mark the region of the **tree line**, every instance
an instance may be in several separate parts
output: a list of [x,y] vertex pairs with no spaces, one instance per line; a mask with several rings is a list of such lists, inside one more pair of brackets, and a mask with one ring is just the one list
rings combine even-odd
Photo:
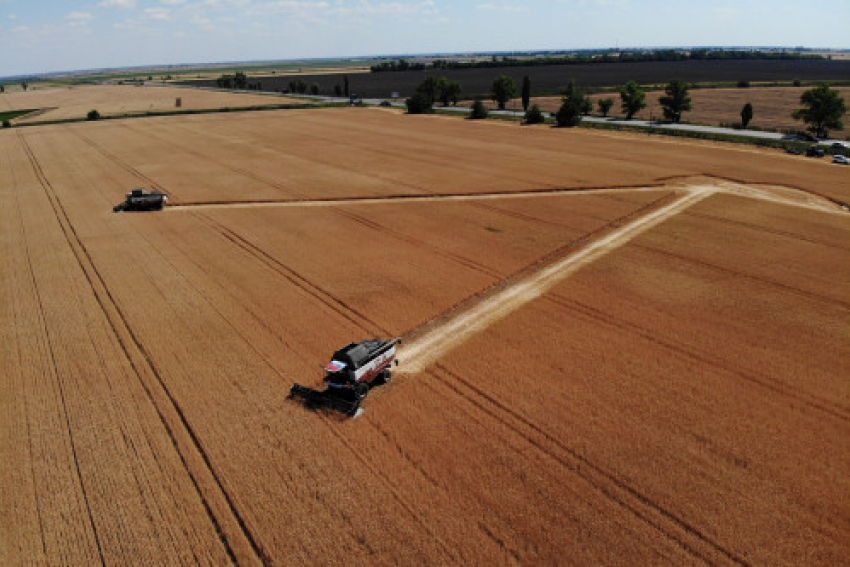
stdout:
[[428,64],[408,61],[404,59],[382,62],[370,67],[372,72],[382,72],[457,69],[565,65],[581,65],[601,63],[666,62],[675,61],[702,60],[820,60],[825,58],[818,54],[780,51],[770,52],[755,50],[719,50],[702,48],[689,51],[671,50],[623,51],[616,54],[608,53],[599,54],[593,53],[568,55],[559,57],[529,58],[520,58],[505,56],[499,57],[494,55],[489,59],[474,61],[461,61],[438,59]]
[[[819,137],[826,138],[830,130],[843,130],[842,119],[848,108],[838,92],[824,83],[803,93],[800,100],[803,107],[792,112],[792,117],[804,121],[810,131]],[[462,89],[459,83],[442,78],[438,80],[430,74],[417,88],[415,94],[406,101],[409,114],[432,113],[434,103],[439,100],[445,106],[457,104]],[[593,112],[593,102],[572,80],[567,86],[561,89],[561,104],[554,116],[557,126],[568,127],[578,125],[583,117]],[[673,123],[680,123],[684,113],[692,110],[692,100],[689,93],[691,85],[679,80],[672,80],[664,87],[664,95],[659,99],[664,119]],[[626,120],[630,120],[641,110],[647,106],[646,93],[635,81],[629,81],[619,89],[621,110]],[[517,89],[512,78],[506,75],[499,75],[492,83],[489,95],[500,110],[504,110],[508,102],[516,97]],[[526,75],[523,80],[521,96],[525,122],[529,124],[541,123],[546,120],[538,105],[530,105],[531,95],[531,78]],[[474,119],[487,118],[488,112],[480,97],[473,102],[469,117]],[[754,106],[748,101],[741,109],[741,128],[747,128],[754,115]],[[614,97],[597,100],[598,111],[605,118],[615,103]]]

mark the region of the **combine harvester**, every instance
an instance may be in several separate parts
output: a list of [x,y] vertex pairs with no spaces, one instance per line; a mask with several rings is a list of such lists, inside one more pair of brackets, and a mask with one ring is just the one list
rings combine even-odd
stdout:
[[326,407],[354,418],[362,411],[360,405],[372,387],[387,383],[391,378],[391,366],[393,362],[398,363],[396,357],[397,345],[401,343],[401,339],[397,338],[390,341],[386,341],[377,339],[351,343],[335,352],[331,360],[324,368],[326,375],[323,381],[327,383],[327,387],[323,392],[295,384],[291,387],[290,397],[301,397],[308,408],[314,409]]
[[138,188],[126,194],[126,200],[113,208],[113,212],[130,211],[140,211],[161,210],[165,205],[168,199],[167,195],[159,191],[145,191],[144,189]]

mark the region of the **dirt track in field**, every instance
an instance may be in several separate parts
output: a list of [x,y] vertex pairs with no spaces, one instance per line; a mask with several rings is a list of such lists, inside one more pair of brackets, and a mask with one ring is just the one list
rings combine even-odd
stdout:
[[[0,480],[0,534],[0,563],[218,564],[371,563],[391,564],[576,563],[839,564],[848,556],[850,436],[850,287],[850,216],[827,198],[848,200],[843,170],[766,151],[649,138],[428,119],[355,109],[195,116],[0,131],[0,247],[8,265],[0,280]],[[340,344],[373,337],[406,336],[398,379],[370,394],[357,421],[307,409],[285,397],[290,384],[319,385],[321,365]],[[173,196],[174,208],[154,214],[112,214],[111,207],[133,186],[160,188]]]
[[498,291],[442,317],[439,324],[426,326],[425,332],[415,333],[415,338],[409,339],[401,350],[402,370],[411,373],[421,372],[430,364],[442,358],[445,353],[466,341],[470,337],[544,293],[559,281],[606,254],[625,244],[638,235],[713,193],[709,187],[691,188],[686,194],[673,202],[658,209],[640,216],[635,220],[593,241],[578,251],[563,258],[516,282],[505,282]]

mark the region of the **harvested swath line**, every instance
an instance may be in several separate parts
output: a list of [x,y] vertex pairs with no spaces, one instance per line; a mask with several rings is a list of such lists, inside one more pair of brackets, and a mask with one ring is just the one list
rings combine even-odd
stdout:
[[598,194],[633,192],[655,192],[665,187],[663,184],[634,187],[630,186],[599,188],[562,188],[521,191],[457,194],[441,194],[435,193],[427,196],[400,194],[381,197],[360,197],[294,200],[244,201],[233,200],[214,202],[182,202],[168,206],[164,211],[173,212],[201,209],[227,209],[275,207],[332,207],[342,205],[369,205],[393,203],[413,203],[481,201],[522,199],[526,198],[576,195],[580,196]]
[[[145,390],[158,412],[167,431],[197,490],[203,504],[230,557],[235,561],[255,562],[258,558],[266,561],[265,555],[252,536],[227,493],[224,489],[199,441],[175,399],[171,394],[148,354],[131,330],[92,260],[78,236],[64,209],[23,136],[19,133],[22,145],[27,152],[55,212],[56,217],[104,313],[112,326],[114,332],[142,382]],[[181,443],[179,426],[165,416],[169,409],[176,411],[183,429],[191,439],[191,444],[203,460],[203,469],[191,466],[193,456],[185,443]],[[226,505],[239,527],[237,531],[227,525],[230,521],[224,511],[216,501],[223,496]],[[158,402],[153,383],[159,384],[168,400],[168,405]],[[202,469],[211,475],[219,493],[210,492],[211,483],[202,478]],[[245,553],[238,533],[242,534],[254,554]],[[219,506],[217,513],[212,512],[215,504]],[[150,373],[155,377],[155,381],[150,380]]]
[[714,193],[713,187],[695,187],[674,202],[646,215],[591,243],[580,251],[543,268],[538,272],[503,287],[494,293],[475,299],[471,305],[463,305],[438,320],[436,324],[427,326],[404,343],[400,355],[403,371],[413,373],[421,371],[445,353],[526,303],[538,297],[556,283],[582,267],[628,242],[636,236],[684,210]]

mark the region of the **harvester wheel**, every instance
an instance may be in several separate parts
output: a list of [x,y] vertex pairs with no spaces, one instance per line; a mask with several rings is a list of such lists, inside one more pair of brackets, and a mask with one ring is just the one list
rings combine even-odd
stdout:
[[381,382],[382,384],[386,384],[390,382],[392,375],[391,370],[387,369],[382,372],[381,377]]
[[364,399],[367,395],[369,391],[369,387],[367,383],[360,383],[356,384],[354,390],[356,398],[360,400]]

